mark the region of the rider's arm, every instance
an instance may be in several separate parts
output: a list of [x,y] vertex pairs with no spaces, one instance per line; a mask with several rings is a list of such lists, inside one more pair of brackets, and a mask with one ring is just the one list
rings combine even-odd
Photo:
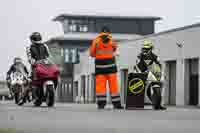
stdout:
[[26,50],[28,61],[30,64],[34,64],[35,63],[35,59],[34,59],[31,51],[31,47],[27,47]]
[[160,66],[161,69],[161,65],[160,61],[161,63],[160,59],[156,54],[152,53],[153,59],[156,64]]
[[12,71],[14,71],[14,65],[12,65],[9,70],[8,70],[6,79],[8,79]]
[[159,65],[160,69],[162,67],[161,63],[159,62],[161,62],[159,57],[157,57],[155,61],[155,63]]
[[136,61],[136,65],[140,63],[142,56],[143,55],[139,54],[138,53]]
[[29,74],[27,67],[24,65],[24,70],[27,75]]
[[44,45],[46,49],[46,56],[47,58],[50,57],[50,51],[47,45],[45,43]]
[[162,66],[160,62],[160,58],[158,56],[156,59],[156,63],[160,66],[161,69]]
[[139,67],[138,66],[138,65],[140,61],[140,55],[138,55],[136,60],[136,64],[134,65],[134,69],[133,67],[135,73],[140,73],[141,71]]

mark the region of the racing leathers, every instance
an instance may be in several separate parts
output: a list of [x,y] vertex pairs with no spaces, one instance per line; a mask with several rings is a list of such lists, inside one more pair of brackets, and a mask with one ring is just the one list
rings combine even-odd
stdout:
[[8,88],[9,88],[10,94],[12,97],[13,95],[10,84],[10,77],[11,73],[18,72],[22,73],[25,77],[27,77],[29,73],[27,67],[22,63],[15,63],[12,65],[11,66],[8,71],[7,74],[6,79]]
[[27,52],[28,60],[31,65],[35,64],[36,62],[40,60],[47,59],[50,55],[49,50],[47,45],[43,43],[39,43],[41,44],[33,44],[29,47],[27,47]]
[[[158,110],[159,109],[164,110],[162,109],[167,109],[161,105],[161,99],[162,101],[161,93],[162,81],[161,83],[160,79],[162,75],[161,74],[161,64],[157,55],[156,55],[152,52],[151,52],[147,54],[141,53],[137,56],[138,58],[136,62],[136,65],[134,69],[136,73],[148,73],[150,68],[151,70],[153,66],[153,73],[157,80],[156,81],[158,82],[150,82],[150,85],[149,82],[145,85],[147,85],[147,95],[152,102],[154,109]],[[155,67],[154,63],[158,66],[159,67]],[[153,95],[152,93],[153,90]],[[155,70],[156,69],[158,70]],[[155,87],[152,87],[153,86]]]

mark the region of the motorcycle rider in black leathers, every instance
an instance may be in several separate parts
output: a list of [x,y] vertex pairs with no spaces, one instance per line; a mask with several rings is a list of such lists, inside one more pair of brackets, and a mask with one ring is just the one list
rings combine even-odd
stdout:
[[[135,66],[138,68],[135,68],[136,72],[138,72],[138,70],[143,73],[147,72],[149,68],[153,63],[157,64],[160,68],[161,70],[161,66],[162,67],[158,56],[152,52],[153,46],[151,41],[146,41],[148,40],[144,41],[144,44],[141,50],[141,53],[136,57],[138,58],[136,62],[137,65]],[[154,105],[154,109],[157,110],[165,110],[166,108],[161,105],[161,94],[160,92],[159,97],[160,101],[156,103],[160,104],[158,105]],[[147,95],[152,102],[151,91],[148,87],[147,94]]]
[[13,93],[10,85],[10,77],[11,73],[18,72],[22,73],[25,77],[27,77],[29,73],[27,68],[23,63],[21,58],[19,57],[15,57],[14,60],[14,62],[9,69],[7,73],[6,79],[8,88],[9,88],[10,94],[9,98],[10,97],[13,97]]
[[[31,43],[32,43],[30,47],[27,47],[26,52],[27,52],[28,60],[31,65],[31,71],[32,69],[31,76],[32,81],[35,78],[33,74],[34,68],[33,70],[33,65],[38,61],[48,59],[50,57],[50,53],[47,45],[43,43],[42,42],[42,37],[40,33],[39,32],[35,32],[30,35],[30,39]],[[33,89],[35,90],[37,89],[34,89],[34,86],[32,86],[32,90]],[[37,102],[37,97],[36,100],[35,102]],[[35,91],[34,92],[35,94]]]
[[36,62],[43,59],[47,59],[50,55],[48,47],[46,44],[42,43],[42,37],[40,33],[36,32],[34,32],[30,37],[30,39],[31,43],[32,43],[30,47],[27,48],[27,54],[29,62],[32,65],[36,63]]

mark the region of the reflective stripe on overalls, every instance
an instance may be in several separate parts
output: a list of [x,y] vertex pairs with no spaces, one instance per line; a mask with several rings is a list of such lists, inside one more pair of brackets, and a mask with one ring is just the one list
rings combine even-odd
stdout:
[[96,76],[98,74],[103,74],[116,73],[117,71],[117,66],[115,62],[115,58],[112,58],[108,59],[96,59],[95,62],[96,66],[95,64],[95,72]]

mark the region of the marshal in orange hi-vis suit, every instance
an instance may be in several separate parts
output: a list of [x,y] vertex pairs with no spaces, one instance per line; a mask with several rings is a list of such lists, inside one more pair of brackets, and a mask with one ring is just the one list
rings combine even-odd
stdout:
[[112,40],[112,36],[107,32],[102,32],[96,37],[98,38],[94,39],[90,48],[90,56],[94,57],[95,59],[95,66],[96,84],[96,88],[97,104],[99,109],[103,109],[106,104],[106,83],[108,80],[111,95],[113,106],[117,109],[122,108],[120,102],[120,97],[118,88],[117,75],[117,66],[115,61],[114,52],[116,51],[117,47],[116,43]]

